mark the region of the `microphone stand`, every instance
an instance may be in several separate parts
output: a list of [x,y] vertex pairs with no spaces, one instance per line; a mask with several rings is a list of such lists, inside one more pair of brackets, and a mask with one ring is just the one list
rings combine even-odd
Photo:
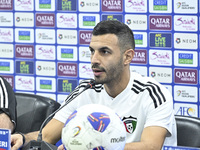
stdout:
[[42,140],[42,130],[47,122],[59,111],[66,106],[66,105],[77,97],[86,90],[89,89],[93,88],[95,84],[95,80],[92,79],[80,93],[79,93],[69,101],[67,101],[68,99],[71,95],[72,94],[68,95],[68,96],[64,105],[63,105],[47,117],[43,122],[40,128],[37,140],[38,141],[34,140],[30,141],[26,146],[22,147],[22,150],[57,150],[57,147],[54,145],[46,142]]

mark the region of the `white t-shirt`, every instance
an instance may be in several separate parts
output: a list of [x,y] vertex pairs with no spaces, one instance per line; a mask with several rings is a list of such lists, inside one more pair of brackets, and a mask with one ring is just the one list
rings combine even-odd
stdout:
[[70,114],[78,108],[84,105],[92,103],[104,105],[109,107],[115,111],[121,118],[125,125],[127,132],[127,137],[126,141],[127,143],[140,141],[142,132],[145,127],[154,126],[160,126],[166,128],[168,132],[164,145],[175,146],[177,145],[176,130],[176,125],[174,115],[173,106],[173,102],[172,97],[170,93],[167,89],[152,78],[147,77],[143,77],[136,73],[132,72],[131,75],[130,80],[127,86],[119,95],[114,98],[110,97],[105,90],[104,86],[100,84],[96,85],[94,89],[89,89],[80,94],[78,97],[71,101],[69,100],[73,97],[85,87],[90,80],[83,81],[70,95],[65,101],[70,103],[66,106],[57,113],[54,118],[64,123],[65,123]]

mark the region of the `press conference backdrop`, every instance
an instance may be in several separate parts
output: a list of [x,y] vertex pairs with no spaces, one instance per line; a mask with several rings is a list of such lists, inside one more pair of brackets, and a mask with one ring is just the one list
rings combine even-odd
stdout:
[[200,117],[199,84],[199,73],[200,69],[199,56],[199,41],[200,27],[199,29],[200,4],[200,0],[0,0],[0,74],[6,78],[16,92],[29,92],[50,97],[60,102],[62,102],[71,91],[76,87],[80,80],[94,77],[90,65],[90,52],[88,48],[91,38],[91,33],[94,26],[101,20],[118,20],[128,25],[134,33],[136,45],[135,55],[131,65],[131,71],[138,72],[144,76],[150,76],[154,78],[166,87],[172,94],[174,98],[174,108],[177,115],[193,116]]

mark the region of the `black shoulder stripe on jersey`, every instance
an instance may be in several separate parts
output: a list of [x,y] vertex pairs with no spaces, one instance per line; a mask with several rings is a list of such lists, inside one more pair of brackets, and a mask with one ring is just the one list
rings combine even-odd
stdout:
[[147,82],[154,85],[158,88],[157,89],[162,97],[165,103],[166,101],[166,100],[159,86],[154,83],[150,82]]
[[8,95],[7,91],[6,86],[3,79],[0,77],[0,91],[3,91],[1,92],[0,93],[1,94],[0,96],[1,100],[0,98],[0,107],[3,108],[8,108]]
[[[134,80],[133,86],[132,89],[137,95],[139,92],[143,92],[144,90],[148,90],[149,94],[152,99],[154,103],[155,108],[157,108],[159,103],[160,106],[163,102],[167,101],[166,100],[158,85],[155,84],[151,82],[146,82],[149,84],[145,84],[137,80]],[[161,94],[161,98],[160,96]],[[157,101],[158,99],[158,103]]]

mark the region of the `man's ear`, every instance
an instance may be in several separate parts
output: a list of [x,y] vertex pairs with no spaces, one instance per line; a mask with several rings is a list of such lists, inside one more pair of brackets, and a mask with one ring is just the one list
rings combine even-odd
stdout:
[[124,65],[129,65],[131,62],[134,56],[134,50],[133,49],[129,49],[125,51],[124,56]]

